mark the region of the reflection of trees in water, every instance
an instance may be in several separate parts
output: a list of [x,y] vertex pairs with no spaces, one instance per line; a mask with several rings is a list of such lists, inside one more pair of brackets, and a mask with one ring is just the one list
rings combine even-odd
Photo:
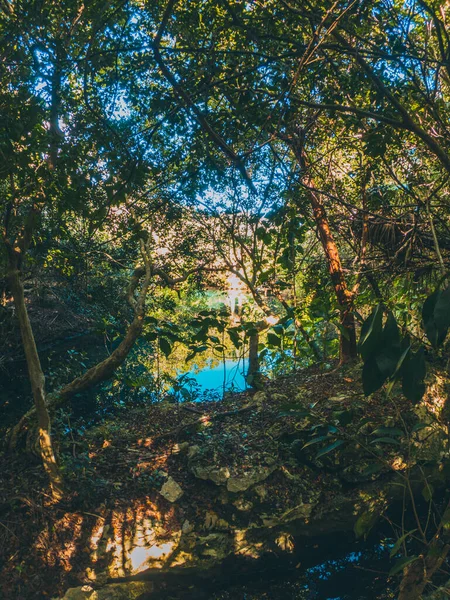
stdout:
[[[141,347],[135,360],[142,365],[147,372],[153,378],[158,398],[160,399],[171,390],[179,391],[183,386],[190,392],[191,398],[182,394],[179,399],[195,399],[199,395],[204,395],[205,390],[199,385],[193,382],[194,376],[206,370],[212,370],[223,366],[225,381],[232,379],[229,368],[225,369],[227,360],[239,361],[233,369],[243,369],[243,362],[246,352],[245,346],[238,350],[224,338],[225,351],[221,355],[211,347],[195,356],[192,360],[187,361],[186,359],[190,352],[189,348],[179,343],[174,344],[172,352],[168,358],[157,349],[150,349],[146,347]],[[216,390],[221,386],[214,385],[216,394],[206,394],[206,399],[220,399],[224,390]]]

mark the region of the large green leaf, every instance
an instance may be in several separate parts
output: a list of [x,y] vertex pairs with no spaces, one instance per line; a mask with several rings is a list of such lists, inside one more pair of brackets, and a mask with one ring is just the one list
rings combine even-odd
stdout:
[[450,326],[450,286],[440,292],[435,305],[434,310],[434,320],[437,328],[441,335],[445,337]]
[[417,529],[414,529],[409,531],[403,535],[399,538],[397,540],[392,549],[390,553],[390,558],[392,558],[396,555],[404,541],[411,535],[417,531]]
[[339,447],[345,443],[345,441],[343,440],[336,440],[331,444],[320,450],[316,455],[316,459],[321,457],[325,455]]
[[401,353],[400,345],[395,347],[383,347],[382,350],[375,355],[375,358],[378,368],[385,378],[391,377],[395,373],[397,366]]
[[323,441],[328,440],[331,438],[327,435],[321,435],[323,436],[319,436],[312,439],[303,445],[302,449]]
[[239,335],[239,332],[235,329],[231,329],[231,328],[227,330],[228,335],[231,341],[236,348],[240,348],[242,344],[242,341]]
[[407,362],[406,362],[402,372],[402,390],[407,399],[414,403],[420,402],[425,392],[425,387],[424,380],[426,373],[426,368],[424,352],[424,348],[422,346],[416,354],[411,353]]
[[395,347],[400,345],[400,335],[396,320],[392,312],[389,310],[385,325],[382,334],[383,344],[388,347]]
[[404,435],[404,431],[398,428],[390,427],[379,427],[374,432],[373,430],[372,435],[382,436],[386,436],[401,437]]
[[167,358],[171,353],[172,349],[172,348],[168,340],[164,338],[160,337],[159,340],[159,346],[161,350]]
[[419,558],[416,556],[412,556],[408,557],[404,557],[398,560],[389,572],[388,576],[390,577],[398,573],[403,570],[406,566],[416,561]]
[[277,335],[272,333],[268,333],[267,336],[267,341],[270,346],[281,347],[281,338]]
[[368,396],[381,388],[387,377],[381,372],[379,368],[375,357],[371,356],[364,363],[362,374],[363,389],[365,396]]
[[361,332],[359,344],[359,350],[363,359],[365,360],[379,348],[382,337],[382,325],[383,309],[381,304],[378,304],[373,310],[369,316],[364,322],[361,328]]
[[425,331],[430,342],[435,347],[440,346],[445,340],[450,324],[450,287],[442,291],[438,290],[434,292],[425,300],[422,311],[422,315]]
[[362,537],[366,538],[369,533],[375,524],[379,517],[379,513],[375,511],[369,511],[366,511],[359,516],[354,526],[354,530],[355,534],[358,539]]
[[395,445],[401,445],[399,441],[393,437],[380,437],[375,439],[370,442],[372,444],[379,444],[379,443]]

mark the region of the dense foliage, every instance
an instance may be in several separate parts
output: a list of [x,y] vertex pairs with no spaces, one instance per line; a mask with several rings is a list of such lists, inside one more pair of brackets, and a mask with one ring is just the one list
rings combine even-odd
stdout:
[[[51,419],[62,433],[71,414],[81,428],[109,410],[126,410],[131,404],[195,399],[198,391],[187,375],[180,377],[180,363],[206,366],[208,356],[219,362],[249,354],[248,385],[260,390],[268,373],[280,376],[317,362],[328,368],[336,358],[341,367],[362,357],[362,388],[367,397],[385,386],[389,394],[399,380],[405,397],[415,406],[425,394],[426,364],[443,366],[447,361],[449,320],[450,194],[450,60],[449,5],[437,2],[388,0],[358,2],[194,0],[145,0],[81,1],[0,0],[0,203],[2,242],[0,249],[0,374],[9,387],[8,373],[26,363],[28,376],[20,371],[21,386],[4,401],[6,447],[16,452],[25,434],[33,447],[36,439],[55,501],[67,492],[52,438]],[[86,332],[96,340],[92,353],[69,342],[60,357],[54,345]],[[326,451],[339,450],[339,436]]]

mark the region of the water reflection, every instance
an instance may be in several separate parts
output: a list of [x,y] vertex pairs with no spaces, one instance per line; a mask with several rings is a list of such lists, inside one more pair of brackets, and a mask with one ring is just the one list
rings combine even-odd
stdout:
[[[215,365],[211,358],[207,364],[200,369],[195,365],[187,374],[190,378],[194,379],[199,388],[200,392],[212,391],[222,396],[224,392],[233,391],[243,391],[248,387],[245,378],[248,368],[248,358],[242,358],[240,359],[228,359]],[[181,375],[181,371],[177,374]]]

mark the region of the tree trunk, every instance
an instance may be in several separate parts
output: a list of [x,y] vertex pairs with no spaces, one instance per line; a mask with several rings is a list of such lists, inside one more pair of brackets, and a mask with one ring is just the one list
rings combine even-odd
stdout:
[[345,279],[338,249],[332,234],[325,209],[318,195],[314,192],[310,190],[310,199],[314,217],[318,232],[319,237],[326,256],[327,264],[330,276],[340,308],[341,333],[340,340],[340,362],[343,363],[354,359],[357,355],[356,341],[355,322],[353,314],[353,294],[348,290]]
[[[319,195],[311,189],[307,189],[318,234],[325,254],[328,269],[340,310],[340,323],[341,327],[340,344],[340,363],[344,363],[355,359],[357,355],[355,324],[353,313],[353,304],[354,296],[347,286],[338,249],[331,231],[326,211]],[[303,150],[298,141],[290,140],[290,145],[302,170],[306,169],[307,165]],[[309,174],[306,179],[308,188],[315,187]]]
[[63,495],[63,483],[61,473],[56,461],[51,438],[51,425],[45,397],[45,378],[41,366],[25,302],[23,287],[18,268],[10,257],[8,273],[8,279],[13,297],[22,339],[38,422],[39,442],[41,457],[50,482],[52,497],[56,500],[60,500]]
[[450,549],[449,545],[439,547],[439,542],[436,540],[431,543],[426,556],[419,556],[417,560],[407,566],[404,570],[403,578],[400,584],[398,600],[420,600],[427,584],[435,573],[441,566],[445,559]]
[[259,358],[258,354],[259,334],[254,332],[249,338],[249,364],[246,378],[248,383],[251,387],[256,388],[258,383],[257,381],[259,370]]
[[124,362],[137,339],[140,335],[142,331],[144,322],[144,314],[137,314],[129,327],[124,338],[116,349],[104,360],[92,367],[82,375],[74,380],[59,391],[56,395],[56,404],[67,400],[74,395],[84,391],[112,377],[117,368]]
[[[86,390],[95,385],[110,378],[118,367],[124,362],[133,346],[143,329],[145,313],[145,303],[152,275],[151,268],[145,245],[142,242],[141,249],[145,263],[145,267],[138,267],[133,274],[126,294],[127,300],[134,309],[135,316],[128,328],[125,336],[117,348],[113,351],[109,357],[89,369],[82,375],[71,382],[55,393],[49,394],[47,405],[51,408],[69,399],[76,394]],[[37,405],[24,415],[10,433],[9,440],[9,448],[11,449],[15,447],[19,433],[37,411]],[[144,280],[138,298],[134,301],[134,293],[143,274]]]

